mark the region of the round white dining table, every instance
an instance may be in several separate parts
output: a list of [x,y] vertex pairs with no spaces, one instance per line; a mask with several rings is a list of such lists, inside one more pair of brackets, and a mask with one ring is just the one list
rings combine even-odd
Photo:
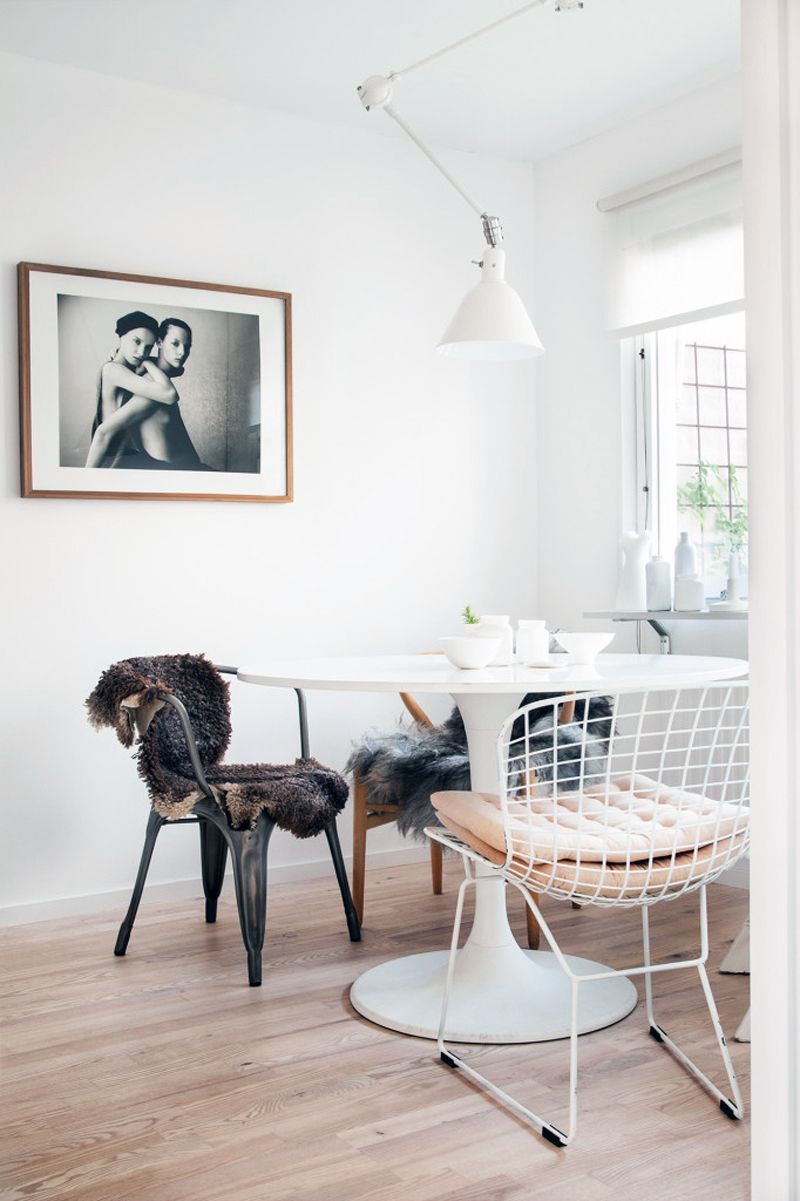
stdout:
[[[499,792],[496,741],[500,726],[528,693],[582,693],[629,688],[692,685],[745,676],[748,663],[733,658],[668,655],[602,654],[589,666],[556,665],[544,668],[519,666],[465,671],[451,666],[443,655],[395,655],[276,661],[240,668],[238,678],[245,683],[305,689],[449,693],[462,714],[466,730],[472,789]],[[570,1023],[570,985],[552,952],[524,950],[517,944],[507,921],[504,882],[490,869],[478,869],[472,930],[458,955],[448,1014],[447,1038],[457,1042],[502,1044],[568,1038]],[[385,1027],[429,1039],[437,1036],[448,954],[445,950],[402,957],[381,964],[360,975],[351,988],[351,1003],[360,1014]],[[584,983],[580,990],[579,1032],[601,1029],[625,1017],[637,1005],[637,990],[626,977]],[[584,975],[606,970],[602,965],[580,957],[568,956],[572,969]]]

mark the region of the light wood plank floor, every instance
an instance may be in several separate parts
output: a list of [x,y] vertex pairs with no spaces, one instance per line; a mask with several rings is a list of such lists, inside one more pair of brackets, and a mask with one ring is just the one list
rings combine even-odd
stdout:
[[[550,1146],[463,1078],[435,1062],[433,1044],[381,1030],[353,1014],[347,988],[359,972],[390,957],[446,945],[461,867],[446,863],[444,896],[430,895],[426,864],[368,872],[366,925],[362,944],[350,945],[332,880],[271,888],[263,987],[248,988],[235,908],[226,886],[217,926],[204,926],[201,901],[143,905],[125,960],[111,955],[120,913],[46,922],[3,931],[3,1173],[0,1196],[6,1201],[350,1201],[627,1201],[747,1199],[749,1122],[732,1123],[647,1034],[641,1005],[624,1023],[580,1039],[581,1079],[578,1143],[563,1151]],[[518,1047],[474,1048],[468,1053],[514,1094],[563,1122],[567,1069],[566,1042]],[[576,911],[550,901],[546,910],[568,950],[620,966],[636,954],[639,913]],[[718,975],[716,968],[746,914],[747,893],[716,885],[710,892],[711,976],[726,1031],[731,1035],[747,1006],[748,977]],[[720,1078],[698,988],[687,971],[659,982],[663,1025]],[[654,948],[665,956],[693,942],[695,903],[691,897],[654,911]],[[732,1043],[733,1057],[748,1098],[748,1047]],[[514,927],[523,937],[521,902],[513,897]]]

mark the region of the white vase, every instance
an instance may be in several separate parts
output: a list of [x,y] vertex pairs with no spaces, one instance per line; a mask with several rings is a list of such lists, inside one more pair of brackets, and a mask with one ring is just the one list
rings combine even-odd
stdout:
[[659,556],[655,556],[645,565],[647,610],[651,612],[666,611],[670,610],[672,603],[670,565],[665,559]]
[[647,562],[650,542],[650,534],[630,531],[623,534],[620,543],[623,560],[618,587],[615,607],[617,611],[636,612],[646,611],[647,605],[646,580],[645,566]]
[[681,532],[675,549],[674,572],[676,581],[678,576],[690,576],[697,571],[695,547],[689,538],[688,532]]
[[694,573],[688,575],[682,575],[676,578],[674,605],[676,611],[689,612],[697,612],[703,610],[705,603],[705,589],[703,581]]
[[742,593],[739,556],[738,551],[732,551],[729,556],[726,596],[727,603],[730,607],[745,608],[745,603],[742,599]]

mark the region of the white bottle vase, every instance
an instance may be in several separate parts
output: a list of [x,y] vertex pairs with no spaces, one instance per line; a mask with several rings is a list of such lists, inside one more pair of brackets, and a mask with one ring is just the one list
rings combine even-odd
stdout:
[[645,566],[647,611],[670,611],[672,603],[670,565],[665,559],[659,556],[654,556]]
[[697,572],[696,556],[695,547],[689,539],[688,532],[681,532],[676,546],[674,563],[675,569],[675,580],[679,576],[690,576]]
[[650,544],[650,534],[630,531],[623,534],[620,544],[623,560],[617,593],[615,606],[618,611],[635,612],[645,611],[647,607],[646,580],[645,568]]

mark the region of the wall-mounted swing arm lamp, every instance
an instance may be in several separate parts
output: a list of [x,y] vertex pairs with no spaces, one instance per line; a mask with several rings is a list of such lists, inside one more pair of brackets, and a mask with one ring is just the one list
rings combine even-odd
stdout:
[[[481,281],[467,293],[436,349],[444,354],[465,359],[503,360],[531,358],[545,352],[518,293],[505,280],[505,255],[501,222],[476,201],[446,169],[433,152],[399,115],[392,104],[394,84],[407,75],[534,8],[543,6],[548,0],[533,1],[400,71],[392,72],[386,76],[371,76],[356,90],[366,110],[382,109],[420,149],[481,219],[486,246],[478,263],[481,268]],[[582,0],[555,0],[555,11],[583,7]]]

